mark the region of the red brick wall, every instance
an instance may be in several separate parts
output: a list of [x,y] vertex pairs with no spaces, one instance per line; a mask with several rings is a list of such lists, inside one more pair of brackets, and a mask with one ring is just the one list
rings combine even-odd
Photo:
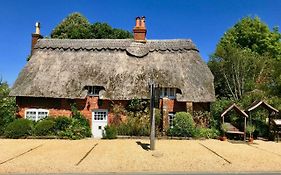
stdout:
[[[92,112],[92,110],[97,109],[109,109],[109,113],[112,107],[111,103],[114,102],[114,104],[120,104],[124,106],[126,106],[128,102],[128,101],[123,100],[125,101],[119,100],[120,101],[103,100],[99,100],[98,97],[93,97],[89,96],[85,99],[71,99],[49,98],[45,98],[37,97],[39,98],[31,97],[17,97],[16,100],[17,104],[19,107],[19,111],[18,113],[19,117],[24,117],[24,113],[25,109],[30,108],[36,108],[49,109],[49,112],[51,116],[56,116],[63,115],[68,116],[71,114],[71,110],[70,105],[74,103],[76,104],[79,111],[83,113],[87,118],[91,118]],[[166,100],[167,104],[167,108],[168,112],[173,112],[186,111],[186,102],[179,102],[175,100],[168,99]],[[163,108],[163,101],[164,100],[160,99],[160,104],[159,109]]]
[[[74,103],[76,104],[78,109],[89,121],[90,125],[92,124],[92,111],[95,109],[108,109],[108,123],[111,124],[113,117],[112,108],[113,104],[120,104],[125,107],[128,103],[128,101],[123,101],[99,100],[98,97],[93,97],[89,96],[84,99],[69,99],[51,98],[19,97],[15,98],[18,106],[19,106],[18,116],[23,118],[25,115],[25,110],[29,108],[40,108],[49,110],[49,115],[54,117],[59,116],[71,116],[71,110],[70,105]],[[164,128],[168,126],[168,119],[167,117],[169,112],[176,112],[187,111],[187,102],[179,102],[175,100],[165,98],[165,100],[161,99],[160,100],[159,108],[161,109],[163,116],[163,124]],[[209,103],[190,103],[194,111],[203,110],[208,110],[210,105]]]
[[[186,106],[186,102],[179,102],[175,100],[171,99],[166,99],[165,103],[166,103],[168,113],[169,112],[176,112],[187,111]],[[159,108],[162,109],[163,107],[163,99],[160,99],[160,103]]]
[[[111,113],[112,107],[112,101],[108,100],[99,100],[98,97],[93,97],[89,96],[85,99],[69,99],[49,98],[45,98],[25,97],[16,97],[16,102],[19,108],[18,112],[17,113],[18,117],[23,118],[24,118],[25,114],[25,110],[31,108],[37,108],[48,109],[49,111],[49,115],[54,117],[59,116],[71,116],[71,109],[70,105],[74,103],[76,104],[79,111],[89,120],[90,124],[92,123],[92,111],[95,109],[108,109],[108,119],[109,123],[111,123],[113,116],[112,111]],[[114,101],[114,104],[120,104],[124,106],[126,106],[128,102],[126,101]]]

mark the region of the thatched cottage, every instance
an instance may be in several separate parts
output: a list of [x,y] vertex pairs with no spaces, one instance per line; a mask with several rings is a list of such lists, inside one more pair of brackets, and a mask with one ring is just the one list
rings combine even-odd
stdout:
[[173,118],[174,113],[180,111],[185,111],[208,110],[210,103],[215,100],[213,80],[213,75],[205,63],[201,58],[198,50],[191,40],[187,39],[163,40],[146,40],[146,36],[145,17],[136,18],[136,25],[134,29],[134,39],[45,39],[41,37],[39,24],[36,25],[36,33],[32,34],[32,54],[28,62],[20,73],[12,89],[10,95],[16,97],[16,102],[19,107],[18,116],[34,120],[38,120],[48,115],[54,116],[63,115],[68,116],[71,114],[70,103],[76,103],[79,109],[90,121],[93,135],[97,137],[101,136],[102,128],[112,120],[111,103],[116,102],[126,105],[127,101],[134,98],[149,99],[149,93],[148,82],[152,80],[161,87],[160,99],[160,106],[163,116],[163,121],[164,129],[169,127]]

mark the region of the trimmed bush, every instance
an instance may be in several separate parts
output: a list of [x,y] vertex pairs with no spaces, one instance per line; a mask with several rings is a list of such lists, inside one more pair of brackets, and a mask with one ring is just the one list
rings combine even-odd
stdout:
[[7,125],[4,135],[9,138],[20,138],[32,135],[33,126],[33,122],[29,120],[25,119],[18,119]]
[[54,135],[55,127],[55,122],[52,120],[44,119],[46,120],[42,120],[38,122],[35,126],[34,133],[37,136],[41,136]]
[[106,139],[116,139],[117,137],[117,130],[115,126],[111,125],[112,126],[107,125],[105,128],[105,133],[103,133],[103,138]]
[[173,136],[184,137],[192,137],[194,136],[195,128],[195,122],[194,122],[191,114],[186,112],[180,112],[176,113],[174,120],[173,119],[174,125],[172,129],[171,127],[168,131],[168,134]]

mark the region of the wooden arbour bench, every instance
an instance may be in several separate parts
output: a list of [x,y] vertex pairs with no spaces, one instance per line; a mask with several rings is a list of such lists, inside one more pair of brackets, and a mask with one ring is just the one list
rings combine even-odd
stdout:
[[[248,116],[243,110],[241,110],[235,103],[233,104],[226,109],[225,109],[221,115],[222,120],[222,124],[226,124],[227,125],[227,129],[226,133],[233,134],[237,134],[242,135],[244,136],[244,140],[246,140],[246,124]],[[227,114],[232,110],[237,111],[235,112],[239,114],[239,116],[244,117],[244,129],[245,130],[241,131],[233,125],[230,123],[225,122],[225,116],[228,116],[225,114]]]

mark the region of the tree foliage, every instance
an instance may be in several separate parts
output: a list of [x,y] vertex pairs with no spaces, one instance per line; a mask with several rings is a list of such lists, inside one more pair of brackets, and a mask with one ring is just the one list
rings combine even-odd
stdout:
[[109,25],[107,23],[103,23],[97,22],[93,24],[92,23],[90,32],[91,34],[90,38],[95,39],[101,39],[105,38],[110,39],[117,39],[132,38],[132,34],[130,32],[119,29],[113,28]]
[[258,17],[254,18],[246,17],[241,20],[226,32],[221,39],[218,44],[215,52],[208,63],[208,65],[215,77],[215,88],[217,96],[231,98],[237,100],[242,99],[244,92],[249,92],[255,89],[265,90],[270,89],[278,85],[274,79],[274,76],[279,77],[273,73],[277,74],[281,71],[272,69],[281,55],[281,43],[280,41],[281,35],[276,27],[271,32],[266,24],[261,21]]
[[78,13],[73,13],[68,16],[59,24],[58,24],[52,32],[51,34],[51,38],[68,39],[85,39],[90,37],[90,29],[91,25],[89,21],[82,15]]
[[103,23],[97,22],[93,24],[90,23],[87,18],[82,15],[79,13],[73,13],[68,16],[59,24],[54,29],[51,34],[51,38],[70,39],[102,39],[106,38],[111,39],[117,39],[132,38],[132,34],[129,32],[124,30],[113,28],[109,25],[107,23]]
[[258,53],[258,54],[262,55],[266,53],[271,55],[272,57],[277,58],[281,55],[281,42],[280,44],[281,35],[278,30],[278,27],[274,27],[273,31],[270,30],[268,26],[257,17],[253,18],[249,17],[246,17],[242,19],[226,32],[218,44],[216,50],[215,55],[220,56],[220,53],[223,53],[225,48],[229,45],[232,45],[233,47],[245,49],[247,48],[254,52]]
[[4,131],[7,125],[15,119],[16,107],[15,98],[11,97],[9,97],[9,94],[10,90],[8,84],[0,79],[0,135],[3,134]]
[[[244,17],[224,34],[217,45],[215,52],[212,56],[208,64],[215,78],[215,89],[218,100],[212,104],[211,110],[213,117],[216,121],[219,121],[221,112],[231,103],[236,103],[244,109],[248,107],[252,102],[259,100],[264,100],[281,110],[281,101],[279,97],[281,96],[281,72],[280,68],[281,64],[281,35],[276,27],[271,31],[268,26],[257,17],[253,18],[249,17]],[[256,128],[254,135],[263,137],[268,136],[269,132],[265,117],[269,116],[267,111],[258,110],[253,112],[252,113],[252,121]],[[240,126],[243,119],[234,114],[230,114],[229,118],[234,125]],[[218,128],[218,126],[214,121],[213,126]]]
[[265,55],[260,55],[254,52],[247,48],[246,49],[236,48],[230,45],[226,45],[224,49],[224,53],[220,53],[221,57],[215,57],[211,58],[208,64],[212,71],[215,77],[215,86],[216,94],[222,97],[228,97],[232,98],[236,100],[241,99],[244,93],[261,87],[260,86],[264,83],[268,81],[267,74],[269,69],[268,64],[270,62],[270,58]]

